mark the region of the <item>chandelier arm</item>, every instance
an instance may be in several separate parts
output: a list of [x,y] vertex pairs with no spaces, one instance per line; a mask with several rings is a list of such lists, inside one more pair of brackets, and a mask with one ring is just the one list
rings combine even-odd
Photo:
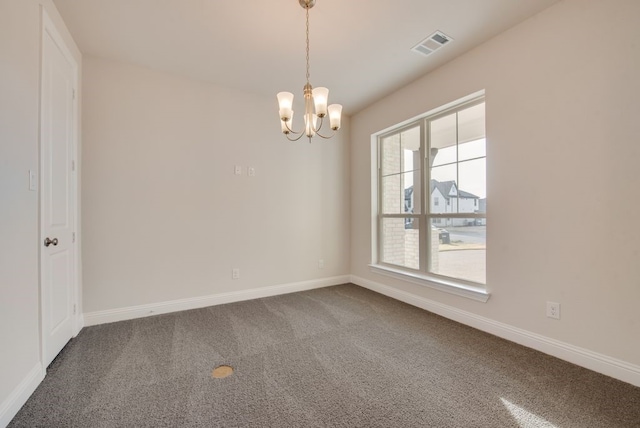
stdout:
[[324,116],[322,117],[318,117],[319,121],[319,122],[318,126],[313,126],[312,124],[312,129],[314,134],[320,136],[321,138],[328,139],[332,137],[326,137],[324,136],[319,132],[322,128],[324,121]]
[[313,127],[314,134],[319,136],[324,139],[329,139],[335,136],[336,132],[334,131],[332,135],[328,136],[326,136],[322,135],[319,131],[322,129],[324,117],[322,117],[318,119],[320,119],[319,126],[315,127]]
[[286,121],[285,124],[286,129],[291,133],[295,134],[296,135],[304,133],[302,132],[296,132],[287,124],[291,121]]
[[303,135],[305,135],[305,134],[301,132],[296,138],[292,138],[288,135],[290,134],[285,134],[286,138],[290,141],[294,142],[300,140]]
[[320,132],[316,131],[315,130],[315,135],[317,135],[322,138],[325,139],[329,139],[333,138],[336,134],[335,130],[331,135],[327,136],[321,134]]

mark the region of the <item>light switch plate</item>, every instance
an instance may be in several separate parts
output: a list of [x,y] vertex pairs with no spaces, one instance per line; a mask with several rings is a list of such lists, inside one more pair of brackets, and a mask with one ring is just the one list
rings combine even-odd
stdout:
[[29,170],[29,190],[32,191],[36,191],[37,189],[37,175],[35,171],[31,170]]

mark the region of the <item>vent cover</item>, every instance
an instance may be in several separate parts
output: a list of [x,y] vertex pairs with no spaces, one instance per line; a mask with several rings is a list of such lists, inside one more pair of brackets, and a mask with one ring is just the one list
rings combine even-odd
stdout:
[[420,54],[427,56],[454,40],[440,31],[436,31],[425,39],[420,42],[415,46],[411,50]]

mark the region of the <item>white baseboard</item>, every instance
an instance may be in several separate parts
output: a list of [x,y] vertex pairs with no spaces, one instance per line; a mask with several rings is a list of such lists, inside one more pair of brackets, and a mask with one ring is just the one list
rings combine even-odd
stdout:
[[206,296],[128,307],[109,310],[84,313],[84,326],[89,326],[138,318],[217,305],[279,295],[348,283],[350,279],[349,275],[332,277],[299,282],[245,290],[223,293]]
[[6,427],[33,393],[44,378],[45,372],[40,362],[38,362],[29,372],[22,381],[7,398],[5,401],[0,404],[0,427]]
[[73,337],[76,337],[85,325],[84,322],[84,316],[82,313],[78,313],[75,317],[73,326]]
[[640,366],[639,366],[544,336],[443,304],[376,282],[352,275],[350,282],[395,299],[426,310],[480,330],[536,350],[583,367],[640,387]]

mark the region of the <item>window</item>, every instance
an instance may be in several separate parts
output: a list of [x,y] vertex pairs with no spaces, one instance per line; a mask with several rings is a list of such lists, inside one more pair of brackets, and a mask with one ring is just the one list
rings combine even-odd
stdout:
[[439,282],[474,289],[483,289],[486,282],[486,165],[485,102],[481,96],[457,104],[377,136],[378,178],[376,189],[378,199],[376,260],[374,267],[391,270],[430,282]]

